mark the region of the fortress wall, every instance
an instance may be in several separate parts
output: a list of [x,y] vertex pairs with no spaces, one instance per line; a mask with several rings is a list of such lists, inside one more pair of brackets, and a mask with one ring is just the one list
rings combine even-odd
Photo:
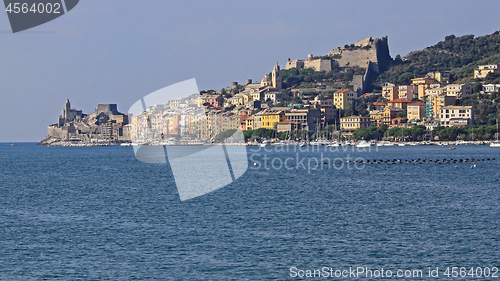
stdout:
[[304,68],[304,61],[296,60],[289,60],[291,61],[287,61],[285,69],[289,69],[294,68],[300,69]]
[[96,109],[95,113],[99,114],[100,113],[104,113],[116,115],[120,115],[120,114],[117,109],[117,104],[99,104],[97,108]]
[[331,60],[326,60],[318,59],[316,60],[304,61],[304,68],[313,68],[317,71],[331,71],[332,67],[332,63]]
[[341,54],[341,59],[335,59],[339,64],[340,67],[345,67],[349,62],[349,66],[357,66],[367,68],[370,61],[376,63],[378,62],[376,49],[373,47],[368,50],[363,49],[353,50],[343,50],[335,49],[329,52],[329,55]]
[[66,140],[68,137],[68,132],[66,128],[61,128],[54,126],[49,126],[47,132],[47,136],[59,139]]

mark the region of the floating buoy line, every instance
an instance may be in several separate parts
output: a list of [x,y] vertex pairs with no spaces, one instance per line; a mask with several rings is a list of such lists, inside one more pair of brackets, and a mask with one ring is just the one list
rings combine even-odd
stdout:
[[[381,159],[363,160],[356,160],[338,161],[339,164],[347,163],[370,164],[452,164],[461,163],[478,162],[493,161],[497,158],[489,158],[477,159],[473,158],[457,159],[418,159],[395,159],[385,160]],[[472,165],[471,167],[476,167],[476,165]],[[327,165],[327,162],[323,163]],[[455,167],[458,168],[457,164]]]

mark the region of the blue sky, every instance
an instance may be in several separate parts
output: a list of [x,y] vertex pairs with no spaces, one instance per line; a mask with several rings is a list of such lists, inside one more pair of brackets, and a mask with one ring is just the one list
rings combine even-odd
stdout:
[[47,126],[56,122],[66,99],[70,99],[73,107],[92,113],[98,103],[116,103],[123,113],[139,98],[163,87],[195,77],[200,89],[220,89],[235,81],[242,83],[248,78],[259,80],[271,70],[277,60],[283,67],[287,58],[304,59],[308,54],[325,55],[331,49],[369,37],[389,36],[389,46],[392,57],[435,44],[449,34],[461,35],[472,34],[478,36],[490,34],[499,29],[500,1],[328,1],[244,1],[81,0],[79,4],[67,14],[51,22],[17,34],[12,34],[6,12],[0,12],[0,142],[40,141],[45,135]]

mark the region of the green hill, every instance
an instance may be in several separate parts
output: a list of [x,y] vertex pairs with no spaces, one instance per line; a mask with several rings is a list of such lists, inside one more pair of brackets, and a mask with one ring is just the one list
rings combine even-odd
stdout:
[[500,32],[497,31],[493,34],[475,38],[474,35],[467,35],[459,37],[452,35],[446,36],[444,41],[441,41],[435,45],[421,50],[412,52],[402,58],[398,55],[392,63],[391,68],[379,76],[376,84],[379,86],[381,82],[390,82],[398,84],[402,84],[408,81],[408,79],[425,76],[428,72],[437,71],[450,71],[451,75],[450,83],[469,81],[473,79],[473,71],[478,65],[485,64],[500,64]]

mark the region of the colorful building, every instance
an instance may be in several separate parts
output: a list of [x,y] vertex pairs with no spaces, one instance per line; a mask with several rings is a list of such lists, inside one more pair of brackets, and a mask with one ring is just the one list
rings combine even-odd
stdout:
[[358,116],[350,116],[348,117],[344,117],[340,119],[340,125],[342,130],[346,132],[351,132],[364,128],[366,128],[370,127],[371,122],[370,117]]
[[435,95],[431,95],[427,96],[426,105],[426,117],[429,118],[439,117],[441,108],[446,107],[444,106],[455,105],[456,103],[456,99],[458,99],[454,96],[439,95],[433,94]]
[[267,109],[260,112],[255,115],[259,120],[261,124],[261,128],[272,129],[276,129],[276,124],[285,120],[285,111],[281,110]]
[[334,93],[334,96],[333,103],[337,109],[346,109],[349,104],[352,104],[352,102],[357,96],[357,94],[353,91],[349,89],[344,89],[338,91]]
[[419,78],[411,79],[412,84],[415,85],[421,85],[425,84],[429,85],[435,83],[435,79],[432,77],[422,77],[424,78]]

